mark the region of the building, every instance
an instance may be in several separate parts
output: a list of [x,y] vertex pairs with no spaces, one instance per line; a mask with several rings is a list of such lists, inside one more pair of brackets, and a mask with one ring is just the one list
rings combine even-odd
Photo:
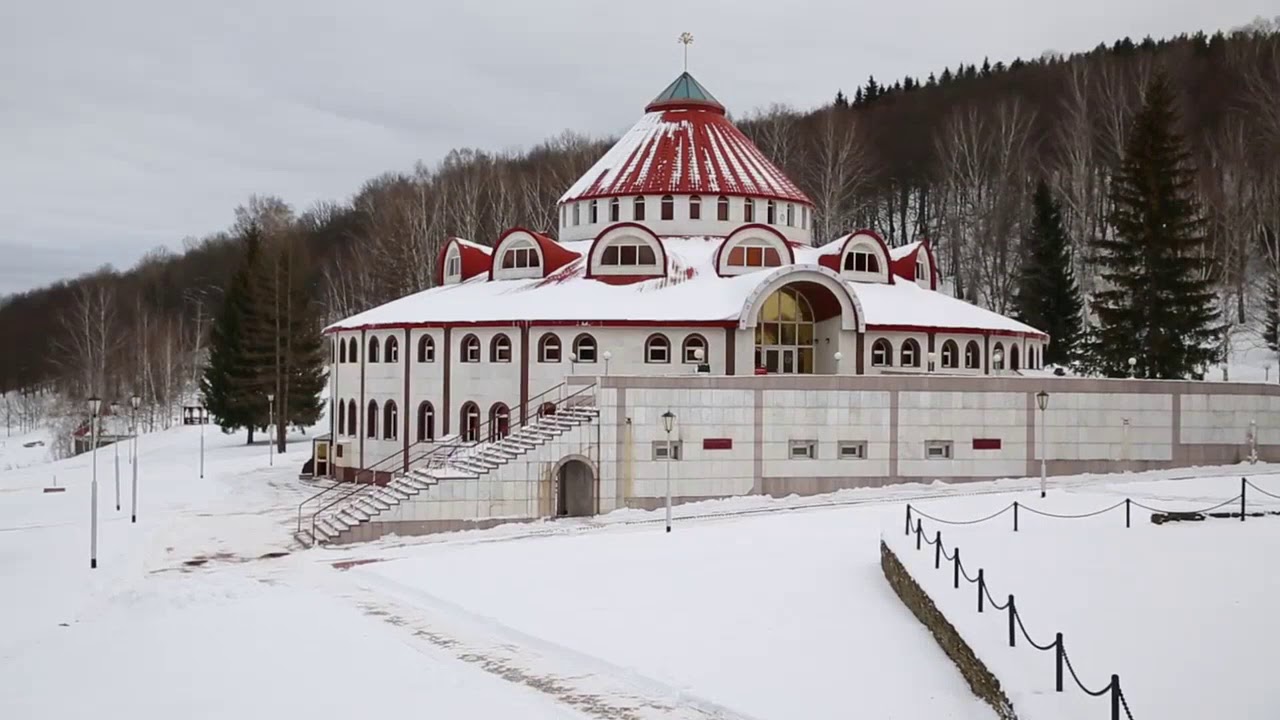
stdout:
[[[945,381],[948,391],[990,391],[1040,365],[1048,337],[1037,329],[939,292],[939,270],[927,241],[890,249],[873,231],[857,230],[835,238],[812,238],[813,203],[727,119],[723,105],[686,72],[649,103],[639,121],[560,198],[556,238],[543,231],[514,227],[488,245],[451,238],[440,254],[438,286],[344,319],[326,329],[333,346],[330,379],[333,473],[342,479],[394,484],[385,490],[350,488],[351,498],[314,517],[318,539],[365,537],[383,531],[416,532],[554,515],[601,512],[623,505],[651,507],[656,496],[645,483],[666,460],[692,459],[690,419],[706,417],[701,451],[729,460],[733,445],[759,441],[763,409],[752,387],[795,390],[786,402],[817,408],[820,389],[884,388],[859,399],[860,418],[834,412],[826,422],[866,428],[826,449],[807,435],[778,460],[865,459],[860,469],[837,463],[825,476],[884,482],[912,478],[890,453],[899,451],[886,435],[897,419],[886,391]],[[651,435],[658,418],[628,416],[616,393],[626,387],[643,394],[645,387],[688,387],[693,395],[665,395],[663,403],[685,408],[676,443]],[[766,491],[761,461],[737,458],[713,470],[723,482],[684,496],[689,499]],[[918,448],[921,458],[958,462],[964,451],[938,435],[936,446]],[[724,397],[729,414],[707,408],[710,396],[691,391],[723,386],[745,396]],[[946,468],[946,477],[986,477],[989,471],[973,464]],[[1024,467],[1026,428],[1016,445],[1024,455],[998,468]],[[646,422],[620,447],[619,428]],[[739,438],[712,431],[716,424],[743,432]],[[1023,410],[1023,394],[998,401]],[[1012,448],[991,436],[981,447]]]

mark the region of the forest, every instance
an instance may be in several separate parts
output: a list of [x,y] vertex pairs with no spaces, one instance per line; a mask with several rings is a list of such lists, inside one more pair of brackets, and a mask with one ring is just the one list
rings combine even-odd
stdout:
[[[851,79],[820,107],[804,110],[773,104],[732,118],[815,201],[814,237],[822,243],[852,229],[873,228],[893,246],[926,237],[933,243],[950,293],[1003,313],[1015,300],[1037,185],[1044,182],[1061,205],[1076,280],[1086,299],[1101,291],[1095,249],[1116,232],[1110,199],[1128,134],[1153,74],[1162,73],[1170,80],[1215,266],[1212,289],[1230,341],[1275,340],[1276,286],[1280,271],[1280,22],[1280,17],[1224,33],[1102,43],[1090,52],[968,62],[921,77]],[[612,142],[568,131],[527,150],[500,153],[458,148],[433,165],[418,162],[412,172],[391,172],[368,180],[348,199],[294,209],[285,198],[247,197],[227,231],[181,241],[181,252],[157,248],[128,270],[103,269],[0,300],[0,393],[11,425],[34,412],[29,398],[48,393],[66,397],[142,395],[158,424],[167,424],[197,385],[208,354],[210,327],[244,252],[236,227],[262,227],[264,248],[287,246],[298,260],[303,296],[325,323],[432,285],[439,246],[452,235],[490,244],[509,226],[555,231],[557,198]]]

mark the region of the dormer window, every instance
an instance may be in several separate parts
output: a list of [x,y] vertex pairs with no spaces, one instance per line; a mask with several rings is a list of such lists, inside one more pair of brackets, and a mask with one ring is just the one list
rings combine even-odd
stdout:
[[595,224],[598,222],[598,201],[592,200],[589,204],[589,224]]
[[701,213],[701,201],[699,196],[695,195],[690,197],[689,203],[689,219],[694,220],[699,220]]
[[661,200],[661,204],[660,208],[661,212],[660,216],[662,220],[672,220],[674,217],[674,198],[670,195],[664,195]]
[[633,221],[642,222],[645,220],[645,198],[642,196],[636,196],[633,201]]
[[729,220],[729,199],[724,196],[719,196],[717,203],[717,220],[723,222]]
[[777,217],[776,204],[774,200],[771,199],[767,201],[766,208],[766,224],[773,225],[777,223]]
[[776,267],[782,264],[779,253],[776,248],[769,246],[765,242],[747,241],[733,247],[730,251],[727,263],[732,267]]
[[927,269],[923,259],[918,258],[915,264],[915,279],[919,281],[928,279]]
[[795,209],[793,203],[787,203],[786,208],[786,226],[794,226],[795,222]]
[[580,203],[574,203],[572,208],[573,224],[576,226],[580,224]]
[[656,265],[657,261],[655,252],[652,247],[641,241],[629,242],[623,240],[611,244],[605,248],[601,257],[601,264],[605,266],[623,266]]
[[618,222],[620,219],[620,202],[618,198],[612,198],[609,203],[609,218],[610,222]]
[[755,204],[753,199],[749,198],[744,198],[744,222],[749,223],[755,222]]
[[524,242],[514,244],[504,252],[501,265],[502,269],[521,268],[540,268],[540,261],[538,250],[530,243]]
[[460,256],[456,254],[452,254],[447,259],[445,273],[446,278],[453,278],[461,275],[461,260]]
[[878,257],[873,252],[856,250],[847,254],[844,261],[844,270],[848,271],[876,273],[880,272]]

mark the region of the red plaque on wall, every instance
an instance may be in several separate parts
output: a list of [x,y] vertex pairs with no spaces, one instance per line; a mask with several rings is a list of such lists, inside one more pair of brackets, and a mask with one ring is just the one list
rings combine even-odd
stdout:
[[732,438],[704,438],[702,446],[704,450],[725,450],[732,449]]
[[1000,438],[974,438],[972,442],[972,446],[974,450],[999,450],[1002,446]]

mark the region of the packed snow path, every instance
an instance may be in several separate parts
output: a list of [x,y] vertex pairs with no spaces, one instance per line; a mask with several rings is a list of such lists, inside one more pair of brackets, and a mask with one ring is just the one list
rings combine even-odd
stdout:
[[[114,510],[113,448],[100,450],[100,568],[88,570],[89,457],[0,472],[0,678],[0,718],[211,718],[396,713],[412,708],[456,718],[772,718],[813,717],[990,718],[991,713],[976,701],[920,625],[895,603],[874,564],[878,527],[868,507],[767,514],[792,506],[1006,490],[1026,483],[998,483],[955,488],[917,486],[780,501],[744,498],[679,508],[677,515],[711,515],[712,522],[685,520],[670,537],[649,522],[654,515],[627,511],[588,521],[511,526],[480,533],[385,540],[367,545],[300,552],[291,539],[297,503],[313,489],[295,476],[310,447],[303,436],[269,468],[266,448],[207,428],[206,478],[199,479],[199,429],[190,426],[141,438],[139,524],[128,522],[128,454],[121,447],[122,511]],[[65,492],[44,494],[55,473]],[[763,513],[717,520],[713,513]]]

